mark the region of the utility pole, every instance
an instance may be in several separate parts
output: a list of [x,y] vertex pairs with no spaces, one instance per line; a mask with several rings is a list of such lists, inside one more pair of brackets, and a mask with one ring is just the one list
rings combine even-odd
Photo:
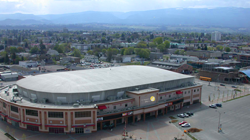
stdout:
[[[219,117],[218,128],[218,133],[222,131],[221,127],[222,125],[220,123],[221,112],[220,112],[217,110],[215,111],[219,113]],[[224,113],[225,115],[225,112]]]

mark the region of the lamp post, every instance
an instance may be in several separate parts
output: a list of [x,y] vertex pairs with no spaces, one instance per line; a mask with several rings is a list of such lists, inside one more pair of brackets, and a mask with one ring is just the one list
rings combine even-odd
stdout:
[[[215,111],[219,113],[219,117],[218,128],[218,132],[222,131],[221,130],[221,126],[220,128],[221,125],[220,122],[220,118],[222,113],[217,110]],[[224,112],[223,112],[224,114],[226,113]]]

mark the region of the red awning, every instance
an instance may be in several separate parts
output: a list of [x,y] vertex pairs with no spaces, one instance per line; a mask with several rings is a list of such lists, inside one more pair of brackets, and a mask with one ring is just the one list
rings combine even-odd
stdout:
[[176,94],[182,94],[184,92],[180,91],[176,91]]
[[20,122],[22,121],[17,119],[10,117],[7,118],[16,122]]
[[1,116],[6,117],[9,115],[3,114],[5,113],[0,113]]
[[41,124],[39,124],[28,122],[21,122],[28,125],[41,126]]
[[98,106],[98,109],[103,110],[103,109],[107,109],[108,108],[104,105],[102,106]]
[[68,126],[66,125],[45,125],[45,127],[53,127],[66,128]]

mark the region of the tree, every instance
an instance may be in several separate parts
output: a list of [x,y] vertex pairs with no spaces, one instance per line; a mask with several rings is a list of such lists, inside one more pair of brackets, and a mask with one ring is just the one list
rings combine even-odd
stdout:
[[30,52],[32,54],[37,54],[39,52],[39,48],[36,46],[32,48],[31,47]]
[[149,45],[150,48],[154,48],[158,46],[154,43],[154,42],[150,42]]
[[179,50],[177,50],[173,53],[175,54],[179,54],[180,53]]
[[28,48],[28,44],[29,43],[25,42],[25,48]]
[[16,47],[9,47],[9,51],[10,53],[14,53],[18,52]]
[[131,37],[127,38],[127,42],[130,43],[131,43],[131,38],[129,38]]
[[79,49],[74,49],[73,54],[75,57],[81,57],[81,53]]
[[102,43],[106,43],[107,42],[105,37],[102,37],[101,40]]
[[153,42],[157,44],[158,44],[158,45],[163,43],[163,41],[162,37],[158,37],[154,39]]
[[226,47],[225,50],[226,52],[230,52],[232,50],[228,47]]
[[146,48],[147,46],[146,42],[142,41],[140,41],[137,45],[138,48]]
[[165,52],[166,48],[164,44],[160,44],[156,47],[161,51],[159,52]]
[[165,42],[164,40],[165,49],[168,49],[170,46],[170,42],[166,40]]
[[220,51],[222,51],[223,50],[223,46],[219,45],[217,47],[216,45],[216,49]]
[[144,58],[148,59],[150,55],[150,51],[151,50],[147,49],[136,48],[135,51],[137,55],[139,55],[140,58]]
[[40,48],[41,54],[45,54],[46,52],[46,46],[42,43],[44,42],[40,41],[40,46],[39,44]]
[[9,64],[9,57],[7,53],[6,52],[4,60],[5,64]]

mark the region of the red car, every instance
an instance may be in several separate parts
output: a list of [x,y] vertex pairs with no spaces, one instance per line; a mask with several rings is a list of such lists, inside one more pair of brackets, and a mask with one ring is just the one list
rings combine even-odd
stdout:
[[186,121],[181,121],[183,122],[179,122],[179,126],[180,125],[187,123]]

